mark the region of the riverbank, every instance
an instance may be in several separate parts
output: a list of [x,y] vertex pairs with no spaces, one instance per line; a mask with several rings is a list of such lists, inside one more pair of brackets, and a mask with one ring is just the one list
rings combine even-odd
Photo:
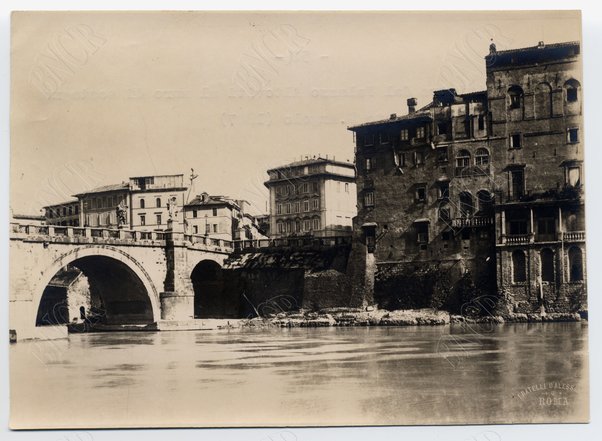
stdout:
[[266,317],[257,317],[239,322],[242,327],[260,327],[264,326],[285,327],[323,327],[336,326],[340,327],[351,326],[433,326],[460,323],[525,323],[581,321],[582,317],[577,313],[511,314],[503,315],[489,315],[474,317],[450,314],[449,312],[429,309],[387,311],[375,309],[367,310],[344,308],[337,308],[313,312],[305,311],[283,312]]

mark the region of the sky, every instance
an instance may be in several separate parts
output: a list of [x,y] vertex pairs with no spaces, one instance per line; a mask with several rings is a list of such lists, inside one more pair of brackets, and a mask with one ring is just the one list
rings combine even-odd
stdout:
[[11,209],[17,214],[39,214],[42,206],[71,199],[71,195],[101,185],[123,182],[131,176],[183,173],[187,182],[192,167],[196,175],[192,195],[204,192],[249,200],[252,214],[265,213],[268,193],[264,185],[267,169],[318,154],[352,162],[354,152],[353,137],[346,127],[407,112],[406,98],[417,97],[419,108],[430,101],[433,90],[453,87],[460,93],[485,89],[485,57],[492,37],[499,50],[581,39],[579,12],[520,12],[440,13],[429,12],[313,13],[144,13],[140,12],[54,13],[17,13],[12,16],[11,91]]

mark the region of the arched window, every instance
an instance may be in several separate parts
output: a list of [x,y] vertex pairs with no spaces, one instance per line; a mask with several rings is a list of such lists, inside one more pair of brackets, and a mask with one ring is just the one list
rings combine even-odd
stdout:
[[542,281],[550,282],[554,282],[554,272],[555,274],[554,265],[554,254],[552,250],[548,248],[541,249],[540,255],[541,273]]
[[565,93],[565,98],[567,103],[571,103],[578,102],[579,100],[580,83],[577,80],[571,79],[566,81],[564,85]]
[[475,165],[480,166],[485,166],[489,164],[489,151],[485,148],[478,148],[475,153]]
[[139,207],[143,209],[144,207],[145,209],[145,201],[144,199],[140,199],[139,202]]
[[493,196],[489,191],[485,190],[481,190],[477,192],[477,198],[478,208],[479,212],[486,213],[490,212],[493,207]]
[[156,206],[157,208],[161,207],[161,198],[156,198]]
[[521,87],[515,85],[510,87],[507,94],[508,98],[507,104],[509,109],[521,109],[523,106],[523,101],[524,95],[523,91]]
[[456,167],[460,168],[464,168],[470,166],[471,158],[470,152],[466,150],[460,150],[456,155]]
[[568,252],[569,266],[569,274],[571,282],[583,280],[583,261],[581,249],[578,247],[571,247]]
[[524,252],[520,250],[517,250],[512,253],[513,283],[519,283],[527,281],[526,268],[526,258]]
[[468,192],[465,191],[460,193],[459,197],[460,207],[460,211],[461,217],[466,218],[471,216],[474,212],[474,208],[473,199],[472,195]]
[[549,118],[552,113],[552,89],[550,85],[546,83],[541,83],[536,86],[535,92],[535,118]]

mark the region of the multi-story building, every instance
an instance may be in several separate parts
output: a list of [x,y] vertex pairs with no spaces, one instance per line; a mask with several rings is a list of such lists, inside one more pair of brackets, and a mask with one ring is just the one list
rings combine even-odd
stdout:
[[492,129],[490,144],[496,169],[496,236],[498,289],[521,311],[541,306],[547,310],[573,310],[586,303],[584,182],[583,174],[582,109],[580,43],[574,42],[547,45],[541,42],[536,46],[517,50],[497,51],[493,46],[487,58],[487,87]]
[[[454,89],[434,91],[433,102],[416,111],[416,99],[408,99],[408,115],[391,115],[389,119],[349,127],[355,136],[359,212],[355,225],[355,256],[376,273],[375,300],[436,294],[451,300],[462,275],[470,274],[477,292],[496,292],[496,287],[490,283],[497,278],[497,291],[518,311],[531,311],[543,306],[549,310],[570,308],[577,310],[584,306],[584,232],[582,186],[582,145],[580,141],[581,108],[579,43],[547,45],[541,44],[535,47],[498,52],[493,44],[486,59],[487,90],[459,95]],[[413,284],[408,281],[417,274],[432,274],[428,284],[417,288],[418,293],[403,293]]]
[[171,212],[173,222],[183,225],[183,210],[186,187],[183,183],[183,174],[136,177],[131,177],[128,182],[100,187],[77,194],[79,206],[79,224],[82,226],[116,228],[120,227],[144,231],[158,230],[167,228],[167,221]]
[[269,180],[264,182],[270,193],[270,237],[277,238],[296,235],[329,236],[351,235],[352,220],[356,213],[356,198],[355,169],[352,163],[318,157],[299,161],[268,170]]
[[71,226],[80,226],[80,204],[78,200],[72,200],[61,203],[43,207],[46,224],[50,225]]
[[201,193],[184,206],[185,230],[188,234],[197,234],[216,239],[233,240],[259,239],[265,237],[260,231],[254,217],[248,213],[248,202],[243,200],[236,200],[221,196],[212,196],[207,193]]

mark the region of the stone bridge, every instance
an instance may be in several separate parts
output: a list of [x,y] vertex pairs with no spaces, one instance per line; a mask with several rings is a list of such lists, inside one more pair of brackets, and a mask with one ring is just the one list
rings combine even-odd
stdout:
[[[169,329],[174,327],[193,329],[200,326],[199,318],[241,318],[257,311],[256,305],[269,303],[273,297],[292,299],[289,303],[299,307],[308,307],[326,300],[331,306],[346,302],[346,274],[350,245],[350,237],[315,238],[311,237],[231,242],[172,230],[145,232],[121,229],[89,228],[10,223],[10,329],[16,331],[17,339],[38,338],[55,338],[66,334],[66,324],[81,321],[79,308],[84,307],[85,317],[100,316],[103,329]],[[85,296],[69,295],[72,285],[57,285],[57,281],[72,280],[66,276],[73,275],[84,280]]]
[[114,324],[154,324],[164,321],[182,321],[194,319],[194,280],[211,272],[212,268],[221,268],[225,260],[233,250],[232,242],[170,231],[144,232],[127,230],[30,225],[12,223],[10,235],[10,282],[9,286],[10,316],[10,329],[15,330],[19,338],[50,337],[48,327],[35,326],[45,291],[54,277],[67,267],[75,267],[88,279],[90,297],[101,299],[106,322]]

